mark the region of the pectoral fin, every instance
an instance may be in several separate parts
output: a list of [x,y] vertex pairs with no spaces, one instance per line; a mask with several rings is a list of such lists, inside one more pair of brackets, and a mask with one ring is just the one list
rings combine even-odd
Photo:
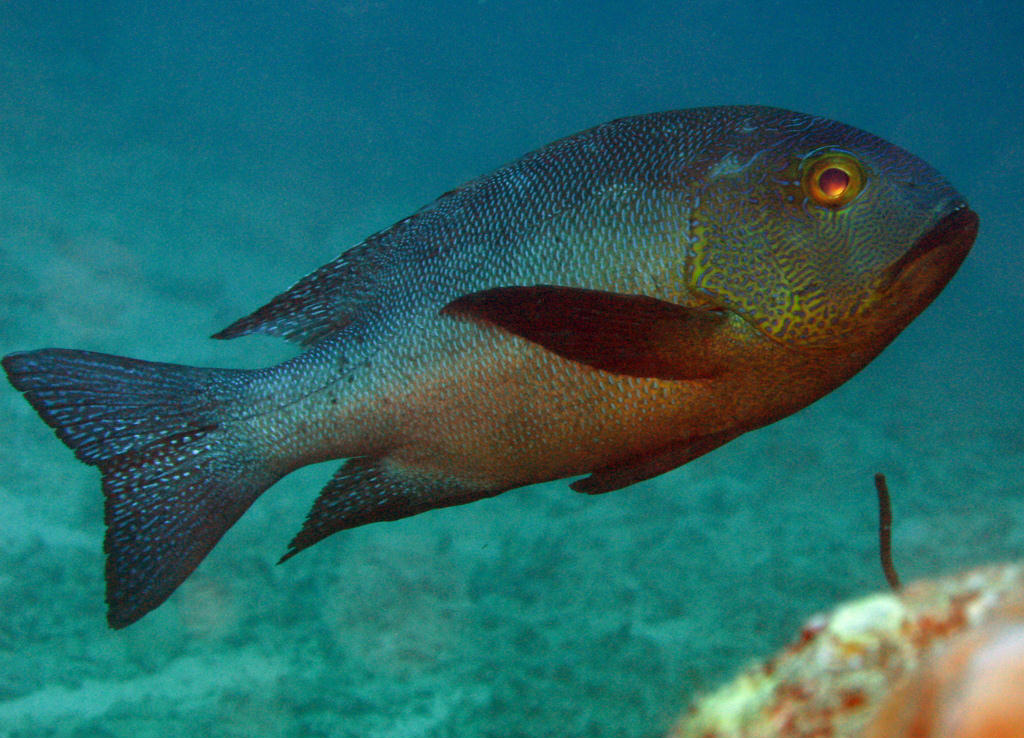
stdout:
[[604,371],[637,377],[682,380],[711,377],[720,371],[720,361],[715,357],[710,340],[725,316],[719,311],[685,307],[646,296],[555,286],[539,285],[527,287],[499,287],[463,296],[448,304],[441,313],[494,325],[535,343],[560,356]]

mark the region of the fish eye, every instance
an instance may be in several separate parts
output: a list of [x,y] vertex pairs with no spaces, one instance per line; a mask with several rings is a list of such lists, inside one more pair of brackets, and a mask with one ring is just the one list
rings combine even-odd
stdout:
[[808,197],[818,204],[833,209],[839,209],[850,203],[862,191],[865,179],[862,169],[856,159],[848,154],[837,152],[830,152],[810,156],[804,163],[803,187]]

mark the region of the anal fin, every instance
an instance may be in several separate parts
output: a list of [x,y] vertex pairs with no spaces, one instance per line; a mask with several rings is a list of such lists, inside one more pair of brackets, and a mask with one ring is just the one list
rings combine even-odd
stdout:
[[370,523],[397,520],[433,509],[461,504],[495,495],[505,490],[488,491],[468,488],[452,480],[430,478],[401,468],[383,459],[360,457],[348,460],[334,475],[318,496],[301,529],[289,545],[282,562],[336,532]]

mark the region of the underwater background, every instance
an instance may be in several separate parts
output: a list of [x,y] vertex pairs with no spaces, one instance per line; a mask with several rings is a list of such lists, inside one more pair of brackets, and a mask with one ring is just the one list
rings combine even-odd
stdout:
[[825,115],[876,133],[924,158],[946,176],[982,217],[977,245],[947,289],[878,359],[845,386],[794,416],[743,437],[678,470],[609,495],[586,498],[559,482],[337,535],[282,566],[275,565],[337,461],[296,472],[265,493],[166,604],[123,632],[106,628],[103,595],[103,507],[97,471],[78,462],[11,387],[0,386],[0,737],[212,736],[413,738],[423,736],[659,736],[691,699],[787,642],[807,616],[846,598],[885,587],[878,561],[874,472],[885,472],[894,496],[894,556],[904,581],[1024,556],[1024,251],[1024,16],[1015,2],[567,2],[223,1],[177,3],[0,1],[0,352],[64,346],[195,365],[252,367],[281,361],[295,350],[280,340],[254,337],[224,343],[207,338],[340,252],[450,189],[559,137],[619,116],[703,105],[761,103]]

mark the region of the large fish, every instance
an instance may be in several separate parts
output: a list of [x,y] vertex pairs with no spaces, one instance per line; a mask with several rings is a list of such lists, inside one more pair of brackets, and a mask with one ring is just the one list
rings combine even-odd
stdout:
[[452,192],[353,248],[214,337],[223,339],[256,333],[285,337],[306,350],[278,366],[249,371],[186,367],[74,350],[50,349],[11,354],[2,360],[10,380],[81,460],[100,469],[105,493],[108,621],[113,628],[130,624],[166,600],[263,490],[297,467],[329,459],[348,458],[325,487],[284,559],[342,529],[484,498],[524,485],[583,474],[571,487],[585,493],[606,493],[671,470],[749,431],[791,414],[835,388],[865,366],[936,296],[965,259],[979,222],[960,195],[923,161],[876,137],[831,120],[765,107],[719,107],[626,117],[560,140]]

